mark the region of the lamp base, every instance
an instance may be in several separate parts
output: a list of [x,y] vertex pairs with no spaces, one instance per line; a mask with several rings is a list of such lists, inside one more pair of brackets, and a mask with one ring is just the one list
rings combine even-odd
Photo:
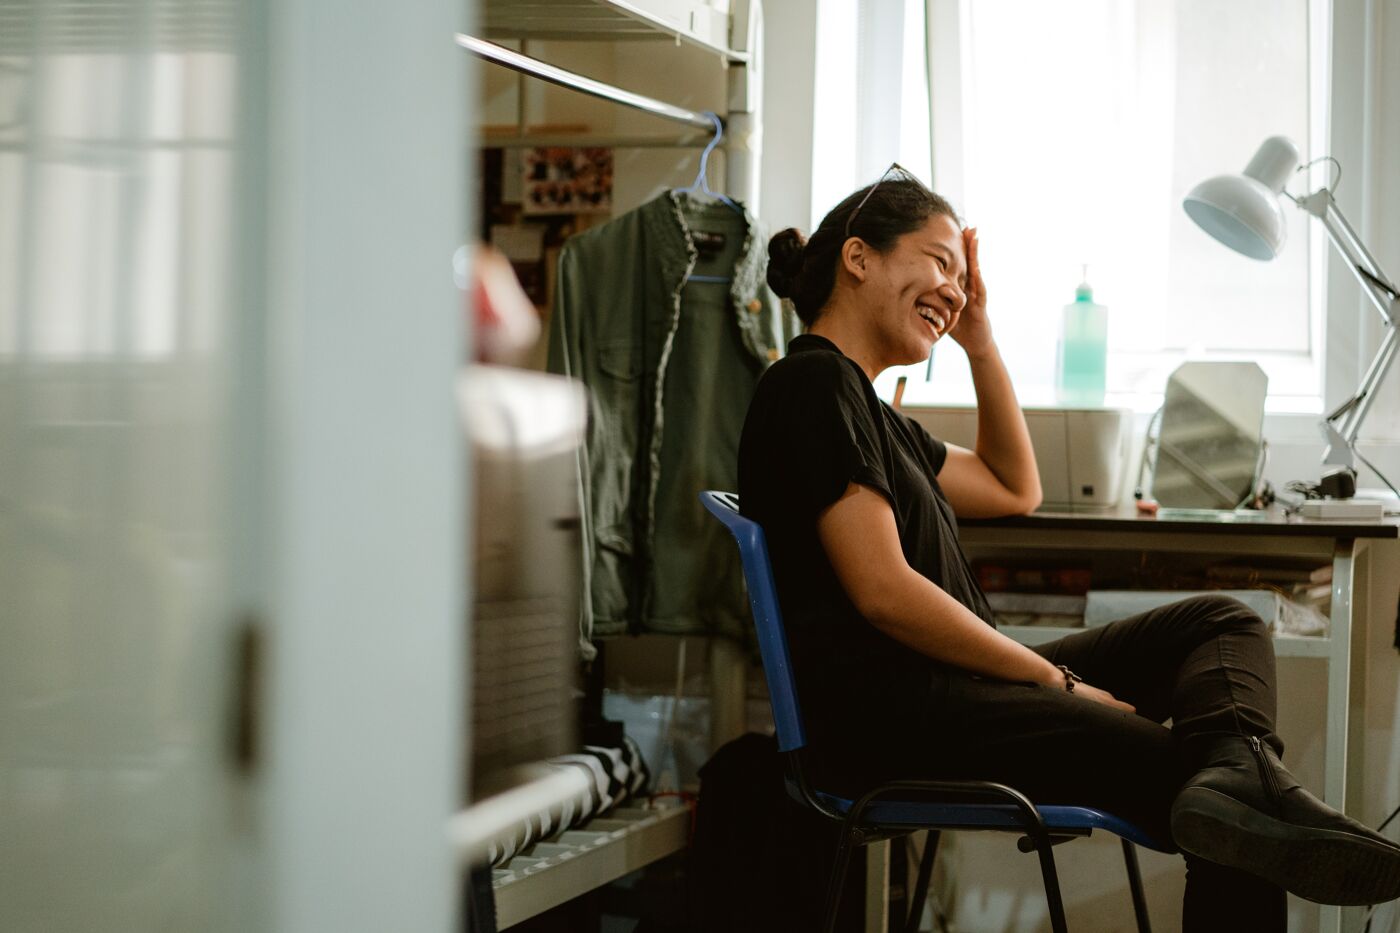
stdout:
[[1374,499],[1316,499],[1303,501],[1299,512],[1304,519],[1342,521],[1381,520],[1384,516],[1384,502]]
[[1356,493],[1356,471],[1348,467],[1342,467],[1323,474],[1316,490],[1324,497],[1331,499],[1351,499]]

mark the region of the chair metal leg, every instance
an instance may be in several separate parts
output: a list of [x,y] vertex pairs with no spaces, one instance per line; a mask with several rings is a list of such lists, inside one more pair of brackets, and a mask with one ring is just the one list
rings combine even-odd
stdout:
[[1126,839],[1120,839],[1122,846],[1139,933],[1151,933],[1151,929],[1138,861],[1134,845]]
[[848,821],[842,825],[841,836],[829,881],[823,927],[824,933],[833,933],[842,896],[846,876],[852,851],[855,847],[857,830]]
[[1040,834],[1037,849],[1044,883],[1053,933],[1067,933],[1067,928],[1061,892],[1058,881],[1050,837],[1046,834]]
[[932,871],[935,861],[941,833],[937,830],[928,830],[925,849],[921,860],[913,896],[910,902],[909,913],[904,933],[917,933],[928,891]]

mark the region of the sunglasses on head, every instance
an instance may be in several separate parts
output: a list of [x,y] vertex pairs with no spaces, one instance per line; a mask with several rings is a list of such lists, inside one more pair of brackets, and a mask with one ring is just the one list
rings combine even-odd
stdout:
[[897,162],[892,162],[890,166],[870,188],[848,217],[845,227],[845,238],[850,239],[852,226],[858,214],[881,184],[892,178],[899,180],[911,181],[922,186],[922,182],[911,172],[903,167]]

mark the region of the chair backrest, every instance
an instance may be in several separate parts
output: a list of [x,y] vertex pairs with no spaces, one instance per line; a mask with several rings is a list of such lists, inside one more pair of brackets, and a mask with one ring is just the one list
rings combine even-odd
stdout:
[[737,541],[766,677],[780,752],[794,751],[804,746],[806,741],[789,653],[764,533],[759,524],[740,515],[737,494],[706,490],[700,494],[701,503],[725,525]]

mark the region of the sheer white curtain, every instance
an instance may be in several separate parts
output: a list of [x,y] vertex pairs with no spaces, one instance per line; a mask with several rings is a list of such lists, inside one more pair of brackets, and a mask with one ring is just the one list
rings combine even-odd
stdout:
[[[1279,132],[1293,137],[1304,150],[1325,151],[1325,60],[1319,0],[1243,0],[1225,5],[1202,0],[1081,0],[1052,4],[1023,0],[928,0],[933,81],[934,183],[979,229],[996,330],[1024,402],[1051,403],[1059,308],[1071,300],[1085,263],[1098,300],[1110,307],[1109,391],[1119,403],[1150,405],[1171,370],[1185,358],[1254,358],[1271,374],[1271,394],[1303,410],[1320,406],[1319,243],[1304,214],[1289,209],[1289,246],[1274,263],[1256,263],[1225,250],[1192,226],[1180,208],[1181,198],[1199,179],[1242,168],[1261,139]],[[972,399],[965,363],[955,348],[936,349],[932,383],[922,381],[927,367],[912,367],[908,401]],[[893,374],[880,387],[889,392]]]
[[931,150],[924,0],[818,0],[817,59],[814,94],[814,129],[811,230],[815,228],[828,211],[854,190],[877,179],[895,161],[927,182],[931,179]]

